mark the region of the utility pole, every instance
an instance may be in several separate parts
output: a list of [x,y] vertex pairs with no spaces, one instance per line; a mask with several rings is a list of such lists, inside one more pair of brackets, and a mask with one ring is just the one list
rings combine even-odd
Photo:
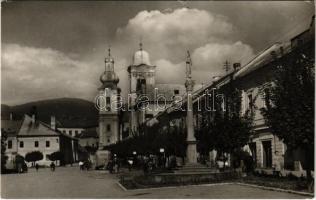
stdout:
[[227,74],[230,69],[230,63],[226,60],[224,64],[223,70],[224,69],[226,73]]

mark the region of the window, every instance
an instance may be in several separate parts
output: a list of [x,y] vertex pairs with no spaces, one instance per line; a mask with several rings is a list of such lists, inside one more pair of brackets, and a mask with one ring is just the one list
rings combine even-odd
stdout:
[[252,114],[253,110],[253,106],[254,106],[253,102],[253,98],[252,94],[248,94],[248,107]]
[[50,147],[50,141],[46,141],[46,147]]
[[24,142],[22,141],[20,141],[19,146],[20,148],[24,148]]
[[34,142],[34,147],[37,147],[35,148],[39,147],[39,142],[37,141]]
[[77,136],[78,135],[78,131],[76,130],[75,132],[75,136]]
[[106,110],[109,111],[111,110],[111,98],[110,97],[106,97]]
[[107,131],[111,131],[111,125],[109,124],[107,124]]
[[45,155],[46,159],[45,157],[46,161],[47,161],[51,160],[49,158],[50,154],[47,154]]
[[270,92],[269,88],[265,88],[264,91],[264,107],[267,107],[270,103]]
[[66,130],[63,130],[63,133],[66,134]]
[[69,135],[72,136],[72,130],[69,130]]
[[12,140],[9,140],[8,143],[8,149],[12,149]]
[[56,139],[56,143],[59,143],[59,141],[60,140]]
[[174,95],[178,95],[179,94],[179,90],[175,89],[177,90],[174,90]]

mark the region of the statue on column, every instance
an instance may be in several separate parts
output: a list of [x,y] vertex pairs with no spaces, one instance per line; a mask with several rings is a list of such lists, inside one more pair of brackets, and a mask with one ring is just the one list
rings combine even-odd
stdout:
[[187,140],[186,138],[187,144],[187,149],[186,153],[187,163],[185,164],[197,164],[197,158],[196,139],[194,135],[193,110],[192,93],[195,81],[193,79],[192,81],[192,76],[191,71],[192,63],[189,51],[187,51],[186,70],[186,80],[185,84],[187,95],[187,115],[186,119],[187,127]]

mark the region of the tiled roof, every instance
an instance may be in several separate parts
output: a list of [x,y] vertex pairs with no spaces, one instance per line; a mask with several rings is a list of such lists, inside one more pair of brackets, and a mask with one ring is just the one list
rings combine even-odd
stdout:
[[20,129],[18,133],[18,136],[46,136],[44,135],[51,136],[59,136],[59,134],[55,131],[49,127],[45,126],[42,122],[38,121],[35,121],[35,124],[32,120],[32,118],[27,115],[25,115]]

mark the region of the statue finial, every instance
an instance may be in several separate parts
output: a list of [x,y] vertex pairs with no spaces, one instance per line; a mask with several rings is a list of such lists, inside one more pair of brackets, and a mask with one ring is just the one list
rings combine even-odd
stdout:
[[187,52],[186,67],[186,76],[187,78],[191,78],[191,71],[192,63],[190,55],[190,53],[188,50]]

